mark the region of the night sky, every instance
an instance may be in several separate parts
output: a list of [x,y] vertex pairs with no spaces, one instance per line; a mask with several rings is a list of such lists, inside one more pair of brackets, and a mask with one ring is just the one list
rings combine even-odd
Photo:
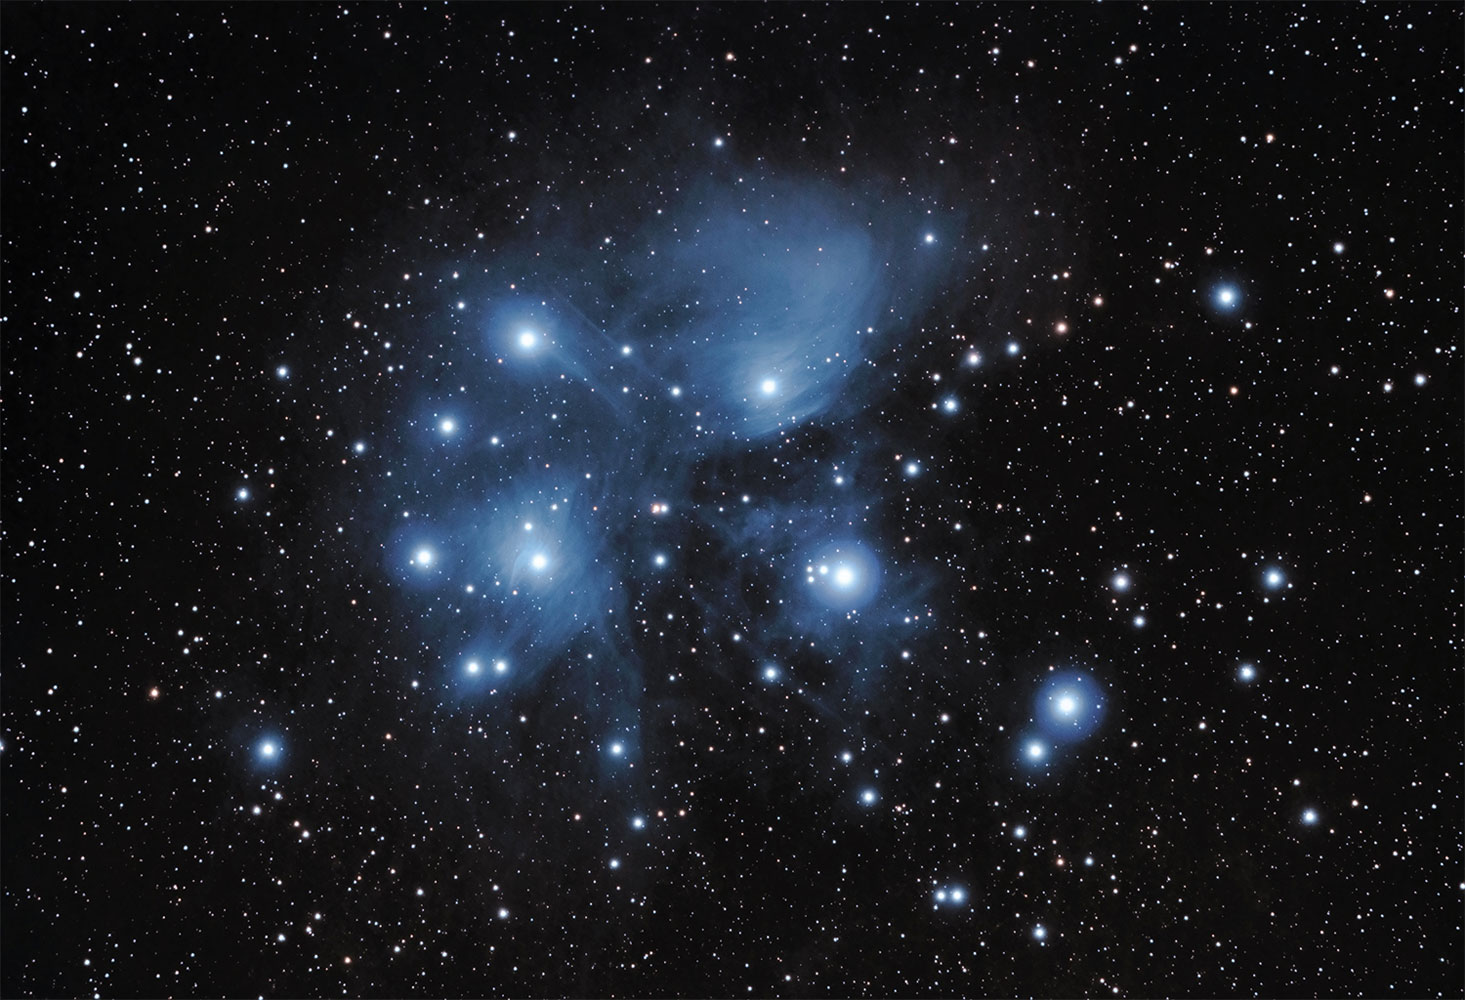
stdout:
[[1465,990],[1462,842],[1462,226],[1465,12],[1460,5],[103,6],[8,3],[2,8],[3,668],[0,990],[5,996],[1460,996]]

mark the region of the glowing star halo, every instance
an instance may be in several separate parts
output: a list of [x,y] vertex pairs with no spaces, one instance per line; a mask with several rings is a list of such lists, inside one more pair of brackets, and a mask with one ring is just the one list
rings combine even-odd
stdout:
[[1056,743],[1074,742],[1090,734],[1102,722],[1105,706],[1104,691],[1090,675],[1076,671],[1058,672],[1046,679],[1037,692],[1034,702],[1035,719],[1044,736]]
[[806,568],[806,580],[822,603],[838,610],[855,610],[868,603],[879,588],[879,566],[874,556],[867,548],[857,543],[843,543],[829,546],[820,552],[818,559]]

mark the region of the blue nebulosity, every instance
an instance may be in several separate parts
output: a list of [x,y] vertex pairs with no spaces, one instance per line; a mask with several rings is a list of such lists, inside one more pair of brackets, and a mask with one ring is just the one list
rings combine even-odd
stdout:
[[1062,671],[1049,676],[1039,688],[1034,700],[1033,709],[1036,724],[1045,737],[1055,743],[1070,743],[1090,735],[1102,721],[1105,709],[1104,691],[1090,675],[1076,671]]
[[[452,334],[430,350],[392,348],[412,377],[382,413],[370,454],[390,471],[351,498],[360,522],[369,526],[386,575],[422,617],[424,642],[448,663],[478,663],[478,671],[449,670],[459,694],[524,683],[573,659],[576,683],[596,688],[604,712],[629,712],[645,665],[630,628],[637,601],[689,581],[706,619],[749,626],[748,655],[777,657],[811,633],[861,655],[851,673],[878,662],[883,644],[861,622],[877,627],[904,610],[886,584],[894,579],[913,606],[919,598],[906,567],[885,567],[859,527],[879,500],[853,475],[867,449],[852,446],[829,454],[845,493],[831,503],[829,475],[784,476],[770,489],[747,493],[745,469],[764,461],[765,439],[837,428],[870,404],[874,364],[898,354],[954,267],[912,213],[872,200],[859,204],[819,183],[768,179],[755,189],[707,183],[670,212],[601,239],[628,250],[613,270],[568,243],[554,266],[525,280],[506,263],[456,279],[438,307]],[[485,668],[503,656],[517,665],[502,679]],[[705,502],[725,484],[730,503]],[[540,258],[507,251],[505,262]],[[599,655],[572,653],[587,642]]]

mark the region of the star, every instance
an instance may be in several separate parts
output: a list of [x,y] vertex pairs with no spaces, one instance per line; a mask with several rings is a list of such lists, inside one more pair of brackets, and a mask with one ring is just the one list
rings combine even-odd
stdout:
[[1248,683],[1252,681],[1256,678],[1256,669],[1252,664],[1246,663],[1240,665],[1237,670],[1237,675],[1240,680]]

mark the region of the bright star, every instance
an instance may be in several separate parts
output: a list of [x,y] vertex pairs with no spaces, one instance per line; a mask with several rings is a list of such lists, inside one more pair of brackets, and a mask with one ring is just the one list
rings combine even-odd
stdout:
[[523,330],[518,337],[518,346],[525,351],[531,351],[537,346],[537,335],[532,330]]
[[477,675],[480,671],[480,664],[475,660],[471,660],[467,662],[465,669],[467,673],[471,675]]
[[1042,760],[1046,755],[1046,747],[1041,743],[1037,741],[1032,741],[1027,744],[1025,751],[1029,760],[1036,761]]
[[241,501],[248,500],[250,495],[247,488],[240,488],[236,494],[237,499]]
[[1307,825],[1315,825],[1319,818],[1317,812],[1313,809],[1305,809],[1301,818],[1303,823]]
[[439,430],[445,435],[451,435],[456,431],[457,427],[455,421],[450,418],[444,418],[439,425]]
[[501,659],[494,662],[494,666],[495,672],[499,674],[503,674],[507,672],[509,668],[507,662]]
[[1045,940],[1048,931],[1040,924],[1033,929],[1033,937],[1040,941]]
[[765,378],[760,385],[761,392],[765,395],[771,395],[775,393],[777,389],[777,381],[771,378]]
[[1078,702],[1072,695],[1064,695],[1059,698],[1057,706],[1060,713],[1066,715],[1071,715],[1078,708]]
[[434,559],[434,554],[430,549],[422,548],[416,552],[413,560],[419,567],[426,568],[430,566]]
[[609,747],[609,751],[612,756],[622,756],[624,753],[624,745],[620,742],[612,742]]
[[934,234],[927,233],[924,238],[924,242],[929,245],[935,243],[935,238]]
[[543,553],[535,553],[531,559],[531,567],[537,571],[543,571],[549,566],[549,558]]
[[1130,588],[1131,584],[1130,577],[1124,573],[1117,573],[1112,580],[1112,587],[1115,591],[1124,592]]
[[1250,682],[1254,680],[1256,676],[1256,668],[1251,664],[1242,664],[1238,669],[1237,674],[1240,680],[1244,682]]
[[1271,589],[1276,589],[1282,587],[1285,582],[1285,576],[1281,570],[1276,568],[1272,568],[1267,571],[1264,577],[1264,581],[1267,587]]
[[875,804],[878,800],[878,793],[873,789],[864,789],[860,795],[860,801],[865,805],[869,806]]

